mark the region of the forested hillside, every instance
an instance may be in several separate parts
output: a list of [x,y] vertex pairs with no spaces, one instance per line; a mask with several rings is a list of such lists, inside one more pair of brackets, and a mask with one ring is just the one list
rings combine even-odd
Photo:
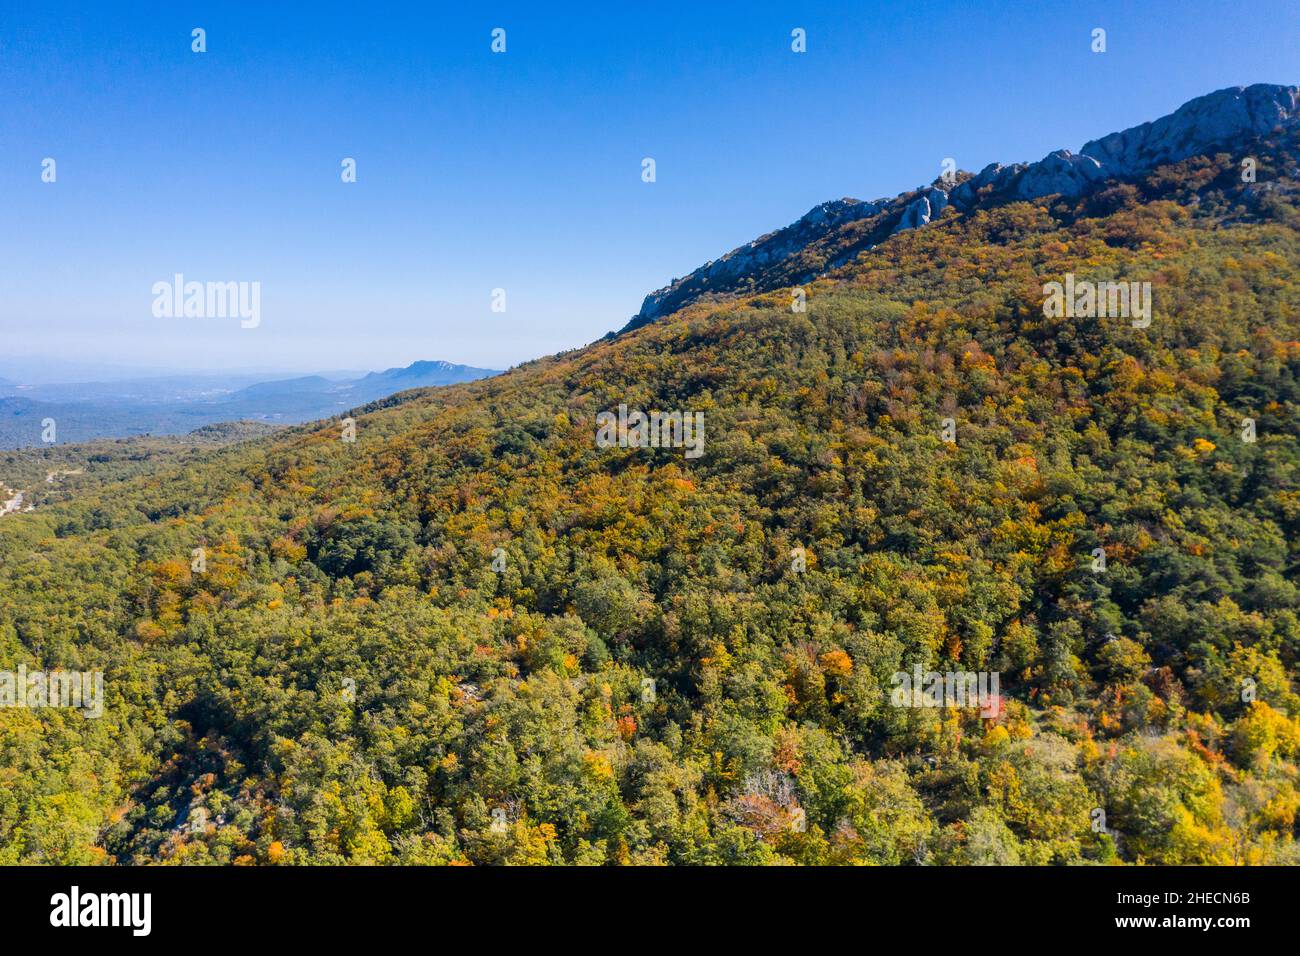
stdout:
[[[104,718],[58,709],[0,709],[0,861],[63,863],[1298,863],[1300,704],[1294,681],[1300,652],[1300,245],[1295,139],[1257,145],[1258,183],[1242,183],[1239,155],[1202,155],[1078,198],[999,203],[897,233],[807,287],[804,313],[789,288],[726,301],[702,301],[626,334],[482,381],[387,399],[355,413],[355,442],[337,419],[158,464],[0,521],[0,663],[105,671]],[[1065,276],[1152,283],[1153,321],[1045,316],[1043,286]],[[597,414],[620,407],[704,413],[704,449],[599,447]],[[1000,698],[990,717],[973,708],[895,706],[893,678],[914,669],[999,673]]]

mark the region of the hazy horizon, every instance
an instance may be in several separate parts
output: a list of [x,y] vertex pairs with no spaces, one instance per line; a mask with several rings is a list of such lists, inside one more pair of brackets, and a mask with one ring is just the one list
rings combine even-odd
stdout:
[[[55,356],[37,354],[11,355],[0,358],[0,378],[22,385],[70,384],[123,381],[148,378],[257,376],[261,377],[317,375],[342,378],[409,367],[413,363],[421,361],[441,361],[478,368],[488,368],[437,356],[416,356],[407,361],[373,367],[323,367],[314,365],[288,366],[278,364],[239,366],[197,366],[193,367],[138,365],[116,362],[69,361]],[[490,369],[499,372],[505,368]]]

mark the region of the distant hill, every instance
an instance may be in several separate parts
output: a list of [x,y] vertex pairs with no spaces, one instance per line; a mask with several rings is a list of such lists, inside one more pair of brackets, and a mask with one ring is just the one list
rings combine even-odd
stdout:
[[169,376],[147,379],[28,386],[0,380],[0,448],[17,448],[42,444],[43,420],[54,419],[57,443],[78,442],[96,438],[185,434],[210,423],[242,420],[281,424],[294,424],[332,416],[404,390],[454,384],[494,375],[497,371],[438,361],[417,361],[410,366],[369,373],[349,380],[321,374],[261,381],[256,375]]
[[494,375],[497,371],[438,361],[418,361],[408,366],[369,373],[356,380],[334,380],[318,375],[259,383],[240,390],[221,401],[224,408],[238,411],[240,418],[293,422],[299,422],[332,415],[405,390],[462,383]]
[[490,376],[498,373],[492,370],[454,364],[443,361],[417,361],[403,368],[391,368],[381,372],[373,372],[353,383],[354,394],[362,402],[371,401],[406,389],[441,386],[456,384]]
[[254,384],[236,392],[224,401],[237,401],[250,398],[259,398],[274,397],[305,392],[318,392],[347,389],[347,384],[334,381],[318,375],[313,375],[296,378],[270,381]]

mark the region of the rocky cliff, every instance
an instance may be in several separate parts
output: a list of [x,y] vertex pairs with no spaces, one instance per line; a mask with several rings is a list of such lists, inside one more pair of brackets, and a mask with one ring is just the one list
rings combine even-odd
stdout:
[[707,295],[744,294],[805,282],[844,262],[895,232],[927,226],[951,206],[960,215],[990,204],[1055,196],[1078,198],[1111,182],[1139,177],[1165,164],[1220,151],[1246,156],[1245,148],[1275,134],[1295,135],[1300,126],[1300,86],[1257,84],[1226,89],[1193,99],[1168,116],[1088,142],[1078,153],[1060,149],[1033,163],[991,164],[975,175],[965,172],[893,198],[865,201],[849,198],[819,204],[797,221],[734,250],[645,297],[640,310],[623,331],[644,325]]

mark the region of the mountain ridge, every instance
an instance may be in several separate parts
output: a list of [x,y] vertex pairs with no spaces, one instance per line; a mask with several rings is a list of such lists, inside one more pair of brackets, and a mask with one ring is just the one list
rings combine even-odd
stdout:
[[[813,242],[865,220],[875,220],[867,241],[882,241],[892,234],[930,224],[950,208],[966,214],[993,202],[1036,199],[1055,195],[1077,199],[1113,181],[1136,177],[1161,165],[1204,153],[1237,140],[1254,140],[1300,124],[1300,85],[1260,84],[1224,88],[1188,101],[1170,114],[1087,142],[1077,154],[1060,148],[1034,163],[989,164],[976,174],[956,170],[947,184],[943,180],[887,198],[866,201],[848,197],[821,203],[791,224],[768,233],[713,260],[645,297],[640,310],[620,331],[619,335],[644,325],[708,295],[765,291],[808,281],[826,269],[781,270],[781,266]],[[862,249],[854,243],[836,260],[821,264],[833,269]]]

